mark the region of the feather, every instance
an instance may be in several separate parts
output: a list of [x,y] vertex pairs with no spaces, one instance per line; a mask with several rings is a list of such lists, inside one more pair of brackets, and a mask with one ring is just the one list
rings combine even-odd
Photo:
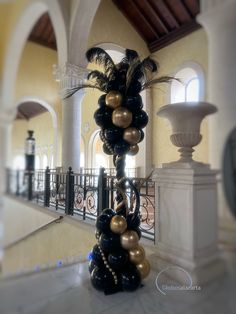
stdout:
[[138,60],[139,60],[139,58],[138,53],[134,50],[126,49],[125,53],[125,57],[122,60],[123,63],[126,63],[130,64]]
[[107,86],[109,82],[109,78],[103,73],[99,71],[95,70],[93,71],[92,71],[88,74],[87,79],[90,80],[95,80],[95,84],[99,85],[101,89],[103,89],[105,91],[107,90]]
[[103,90],[99,85],[95,84],[94,85],[90,84],[84,84],[77,86],[73,88],[69,89],[68,90],[65,95],[64,99],[66,99],[72,96],[77,92],[82,89],[86,88],[90,88],[97,89],[103,92],[104,92],[104,88]]
[[86,53],[86,57],[88,61],[88,62],[93,63],[103,66],[105,73],[109,78],[110,80],[111,78],[111,77],[115,75],[116,69],[115,63],[107,52],[101,48],[97,47],[93,47],[95,48],[90,48]]
[[142,90],[149,88],[153,85],[156,84],[165,83],[169,83],[173,80],[181,81],[179,79],[171,76],[163,76],[155,79],[150,80],[146,82],[142,85]]

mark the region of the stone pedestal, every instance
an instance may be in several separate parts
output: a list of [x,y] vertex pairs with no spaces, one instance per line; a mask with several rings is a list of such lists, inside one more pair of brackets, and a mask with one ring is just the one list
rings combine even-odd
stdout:
[[[220,258],[219,252],[217,246],[218,232],[216,171],[211,170],[206,167],[184,168],[168,168],[166,163],[165,168],[157,169],[152,178],[156,181],[156,213],[155,217],[156,235],[156,253],[151,258],[152,266],[160,271],[170,265],[175,265],[181,267],[191,275],[194,285],[201,284],[210,280],[221,274],[224,270],[224,265]],[[177,272],[175,279],[180,279]]]

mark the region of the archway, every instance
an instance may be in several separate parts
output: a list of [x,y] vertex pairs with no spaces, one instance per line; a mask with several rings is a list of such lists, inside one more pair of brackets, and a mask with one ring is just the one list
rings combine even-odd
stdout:
[[58,55],[59,63],[64,63],[67,59],[67,38],[66,27],[64,17],[58,1],[48,1],[47,3],[44,1],[35,1],[27,6],[23,13],[21,15],[16,26],[7,49],[6,57],[4,65],[3,73],[2,90],[2,102],[1,106],[6,107],[13,106],[14,102],[14,95],[17,73],[20,61],[24,46],[31,31],[33,27],[38,20],[45,12],[49,11],[56,37],[58,48]]
[[[46,109],[47,112],[49,112],[51,119],[53,131],[53,142],[49,144],[52,145],[52,152],[49,154],[46,150],[46,154],[50,156],[50,162],[49,166],[52,166],[52,162],[54,167],[58,167],[58,120],[57,115],[55,111],[52,106],[47,103],[46,101],[36,97],[32,96],[25,96],[18,101],[15,106],[17,108],[21,105],[25,103],[32,103],[37,104],[41,106]],[[36,151],[37,155],[41,158],[40,153],[39,151]],[[41,154],[45,154],[45,149],[41,150]]]

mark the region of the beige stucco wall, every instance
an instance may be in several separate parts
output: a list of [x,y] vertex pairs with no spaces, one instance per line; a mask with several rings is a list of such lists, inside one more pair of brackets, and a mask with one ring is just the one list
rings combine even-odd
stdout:
[[[57,139],[58,147],[58,165],[61,161],[61,101],[58,94],[59,88],[58,84],[54,79],[52,73],[52,66],[57,63],[57,52],[51,49],[35,44],[31,42],[27,42],[24,49],[21,60],[17,77],[16,90],[16,104],[19,104],[20,100],[26,97],[34,97],[44,101],[54,110],[57,117],[57,122],[58,126],[56,131],[58,140]],[[24,141],[26,137],[26,130],[31,129],[35,131],[36,144],[41,147],[43,147],[54,144],[54,131],[51,113],[47,112],[26,122],[20,121],[15,121],[13,125],[12,146],[13,158],[16,153],[24,147]],[[39,155],[43,155],[43,152],[39,153]]]

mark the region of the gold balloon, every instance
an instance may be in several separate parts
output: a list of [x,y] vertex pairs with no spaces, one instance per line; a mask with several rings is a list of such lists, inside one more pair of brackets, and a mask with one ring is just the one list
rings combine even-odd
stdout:
[[133,249],[129,250],[129,257],[130,261],[134,263],[135,264],[140,264],[145,258],[145,251],[143,247],[139,245],[140,246],[138,246]]
[[133,127],[131,127],[127,128],[124,132],[124,135],[123,136],[124,140],[128,142],[128,143],[132,145],[136,144],[140,141],[141,137],[141,133],[140,130],[137,129]]
[[110,224],[110,228],[114,233],[118,234],[122,234],[127,228],[127,223],[125,218],[124,217],[119,215],[116,215],[112,217]]
[[132,113],[127,109],[123,107],[118,107],[120,108],[115,109],[112,114],[112,120],[113,124],[121,128],[126,128],[131,124],[132,120]]
[[144,259],[146,260],[144,260],[140,263],[136,265],[138,270],[139,270],[142,279],[146,278],[149,274],[150,272],[150,268],[151,268],[149,263],[148,260]]
[[139,150],[139,146],[136,144],[131,146],[130,147],[130,148],[128,152],[128,155],[132,155],[133,156],[137,154]]
[[131,230],[126,230],[121,236],[121,246],[125,249],[130,250],[136,247],[137,247],[139,239],[138,235],[135,231]]
[[122,101],[122,95],[117,91],[111,91],[106,95],[105,99],[106,105],[110,107],[111,108],[115,109],[121,105]]

